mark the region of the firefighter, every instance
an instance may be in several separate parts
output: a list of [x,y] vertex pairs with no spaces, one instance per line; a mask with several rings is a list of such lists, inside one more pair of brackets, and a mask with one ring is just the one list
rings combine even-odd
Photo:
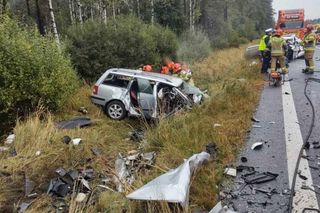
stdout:
[[285,40],[281,37],[282,35],[282,31],[281,29],[277,29],[275,32],[273,38],[272,36],[268,44],[269,45],[267,45],[271,52],[271,76],[276,75],[277,75],[276,71],[276,67],[277,61],[279,61],[280,67],[283,73],[286,74],[288,73],[288,70],[285,63],[285,52],[287,49],[287,45]]
[[148,72],[152,72],[153,69],[151,65],[144,65],[142,69],[143,71]]
[[265,31],[265,35],[261,38],[259,46],[259,50],[261,54],[262,60],[262,64],[261,73],[267,73],[268,71],[269,66],[271,58],[270,52],[268,48],[267,47],[268,44],[272,35],[273,30],[274,29],[270,28],[266,30]]
[[313,59],[316,45],[316,35],[313,31],[313,26],[310,24],[308,24],[306,30],[307,28],[307,31],[304,37],[303,41],[303,45],[305,53],[305,59],[306,67],[307,68],[303,69],[303,73],[312,74],[314,73],[315,66],[314,61]]
[[161,69],[161,73],[163,74],[172,75],[174,71],[173,72],[175,64],[169,57],[165,57],[163,60],[163,64],[164,64]]
[[172,67],[172,71],[173,71],[172,75],[176,77],[179,77],[179,75],[182,69],[182,67],[180,63],[175,63]]

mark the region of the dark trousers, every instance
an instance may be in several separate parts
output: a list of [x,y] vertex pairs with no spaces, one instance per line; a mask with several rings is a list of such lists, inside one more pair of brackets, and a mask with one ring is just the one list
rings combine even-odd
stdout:
[[265,52],[261,52],[262,60],[262,65],[261,72],[263,73],[267,73],[268,71],[268,69],[270,65],[271,58],[270,54],[269,54]]

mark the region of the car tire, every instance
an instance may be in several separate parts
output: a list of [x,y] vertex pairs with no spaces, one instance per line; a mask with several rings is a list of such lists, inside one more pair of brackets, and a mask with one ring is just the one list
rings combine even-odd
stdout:
[[112,101],[108,103],[105,108],[105,112],[107,115],[109,117],[114,120],[120,120],[124,119],[127,115],[127,112],[124,105],[121,101]]

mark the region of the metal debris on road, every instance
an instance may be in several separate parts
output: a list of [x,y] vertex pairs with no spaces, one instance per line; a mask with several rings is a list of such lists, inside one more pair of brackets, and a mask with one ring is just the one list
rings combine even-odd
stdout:
[[263,147],[263,143],[261,142],[257,142],[255,143],[251,146],[252,151],[253,150],[258,150],[262,148]]
[[303,180],[307,180],[308,178],[304,175],[302,175],[302,171],[301,170],[298,172],[298,176]]
[[258,125],[252,125],[252,128],[262,128],[262,126]]
[[241,159],[241,162],[245,163],[249,160],[245,157],[241,157],[240,161]]
[[269,182],[276,179],[278,176],[279,175],[274,173],[268,172],[253,172],[255,173],[246,174],[241,177],[244,179],[245,183],[250,184],[259,184]]
[[258,123],[261,121],[259,120],[254,117],[253,118],[252,116],[251,121]]
[[233,168],[227,168],[224,170],[224,174],[234,177],[238,176],[237,175],[237,170]]

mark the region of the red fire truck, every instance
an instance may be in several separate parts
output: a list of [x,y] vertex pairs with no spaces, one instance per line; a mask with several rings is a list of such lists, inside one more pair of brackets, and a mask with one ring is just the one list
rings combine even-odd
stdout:
[[286,34],[296,34],[299,38],[303,39],[304,35],[305,19],[304,9],[295,9],[293,10],[280,10],[278,14],[278,20],[276,26],[277,29],[281,28],[284,32]]

